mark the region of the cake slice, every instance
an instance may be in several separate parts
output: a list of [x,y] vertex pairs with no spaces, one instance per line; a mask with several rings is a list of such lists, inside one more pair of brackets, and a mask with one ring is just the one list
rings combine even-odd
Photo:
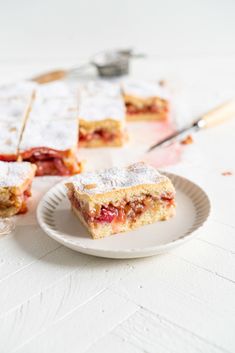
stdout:
[[79,135],[79,146],[84,147],[113,147],[122,146],[126,140],[127,136],[126,132],[125,109],[119,86],[110,83],[97,81],[99,82],[91,82],[80,88],[79,97],[79,118],[80,122]]
[[166,220],[173,216],[175,212],[175,190],[169,178],[161,174],[154,168],[144,163],[137,163],[124,168],[120,168],[116,167],[100,171],[83,173],[75,178],[74,181],[67,183],[68,197],[71,203],[72,209],[91,234],[94,239],[102,238],[116,233],[128,231],[139,227],[143,225],[152,223],[157,221]]
[[81,172],[82,165],[76,156],[77,149],[78,124],[77,120],[69,120],[65,119],[55,120],[31,120],[29,119],[25,128],[20,145],[19,152],[19,160],[26,161],[36,164],[37,168],[36,176],[51,175],[58,175],[63,176],[72,175]]
[[78,131],[79,131],[78,111],[75,100],[78,98],[69,91],[66,85],[59,83],[44,85],[37,88],[35,95],[35,99],[28,119],[22,137],[19,147],[19,160],[37,164],[36,176],[53,175],[59,175],[63,176],[72,175],[81,172],[82,165],[77,156]]
[[147,81],[141,80],[126,80],[121,83],[123,97],[125,102],[127,114],[127,120],[131,121],[142,120],[148,120],[152,121],[159,120],[167,120],[169,113],[169,99],[165,89],[156,82]]
[[34,175],[36,170],[36,166],[29,163],[11,162],[0,162],[0,217],[9,217],[21,213],[25,213],[27,210],[26,200],[31,196],[31,186]]

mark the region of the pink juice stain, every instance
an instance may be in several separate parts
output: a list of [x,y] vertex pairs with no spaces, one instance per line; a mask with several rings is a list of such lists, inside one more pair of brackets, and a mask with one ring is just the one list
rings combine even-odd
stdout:
[[166,147],[159,147],[143,156],[143,160],[149,164],[157,168],[168,166],[176,164],[181,161],[181,158],[183,147],[177,143],[176,143]]
[[[175,128],[173,123],[169,120],[170,121],[158,122],[142,122],[131,128],[135,136],[134,136],[137,144],[143,146],[144,151],[147,151],[148,148],[153,145],[175,132]],[[176,164],[180,162],[183,150],[183,146],[178,143],[174,143],[166,147],[158,147],[152,151],[147,153],[145,152],[139,156],[139,159],[148,163],[152,165],[157,168]]]

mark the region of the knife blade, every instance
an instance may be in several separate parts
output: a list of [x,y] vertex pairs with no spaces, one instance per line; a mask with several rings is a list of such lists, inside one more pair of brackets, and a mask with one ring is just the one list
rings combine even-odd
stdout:
[[183,135],[196,132],[201,128],[200,125],[200,121],[202,120],[199,120],[191,125],[191,126],[186,127],[171,134],[165,138],[161,140],[157,143],[151,146],[147,151],[148,152],[149,152],[156,148],[160,146],[167,146],[176,141],[181,139]]
[[177,131],[160,141],[148,148],[147,153],[158,147],[166,146],[170,144],[175,141],[179,140],[184,134],[189,133],[194,133],[202,129],[211,127],[219,124],[226,121],[231,118],[235,116],[235,99],[230,100],[208,112],[203,115],[189,126]]

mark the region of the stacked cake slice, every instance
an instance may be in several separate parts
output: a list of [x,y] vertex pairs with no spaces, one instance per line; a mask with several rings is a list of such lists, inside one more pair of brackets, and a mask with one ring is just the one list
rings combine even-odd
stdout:
[[78,117],[77,94],[73,92],[63,83],[54,83],[40,86],[30,82],[21,82],[23,83],[8,85],[0,87],[0,160],[5,161],[25,161],[33,163],[37,166],[37,170],[36,175],[72,175],[81,171],[81,164],[77,159],[77,139],[79,126]]
[[76,100],[76,95],[66,90],[66,86],[60,82],[37,87],[35,100],[25,127],[19,147],[19,159],[36,164],[38,176],[47,175],[72,175],[81,171],[81,164],[77,159],[76,153],[77,147],[78,125],[78,114]]
[[129,121],[142,120],[167,120],[169,113],[169,98],[167,93],[165,89],[156,82],[140,80],[131,80],[130,79],[122,81],[122,88],[123,96],[125,103],[127,111],[127,118]]
[[79,145],[82,147],[94,147],[117,146],[122,146],[126,139],[125,110],[125,106],[121,94],[120,87],[110,83],[99,81],[97,82],[90,82],[87,84],[82,86],[79,91],[79,118],[80,122],[79,137]]

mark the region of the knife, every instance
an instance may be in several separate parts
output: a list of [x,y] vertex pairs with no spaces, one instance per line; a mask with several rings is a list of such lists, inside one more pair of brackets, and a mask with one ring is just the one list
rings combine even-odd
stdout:
[[184,134],[193,133],[205,128],[208,128],[219,124],[224,122],[233,117],[235,117],[235,98],[230,100],[208,112],[203,115],[189,126],[177,131],[155,144],[150,147],[146,152],[149,152],[158,147],[167,146],[173,142],[178,141]]

